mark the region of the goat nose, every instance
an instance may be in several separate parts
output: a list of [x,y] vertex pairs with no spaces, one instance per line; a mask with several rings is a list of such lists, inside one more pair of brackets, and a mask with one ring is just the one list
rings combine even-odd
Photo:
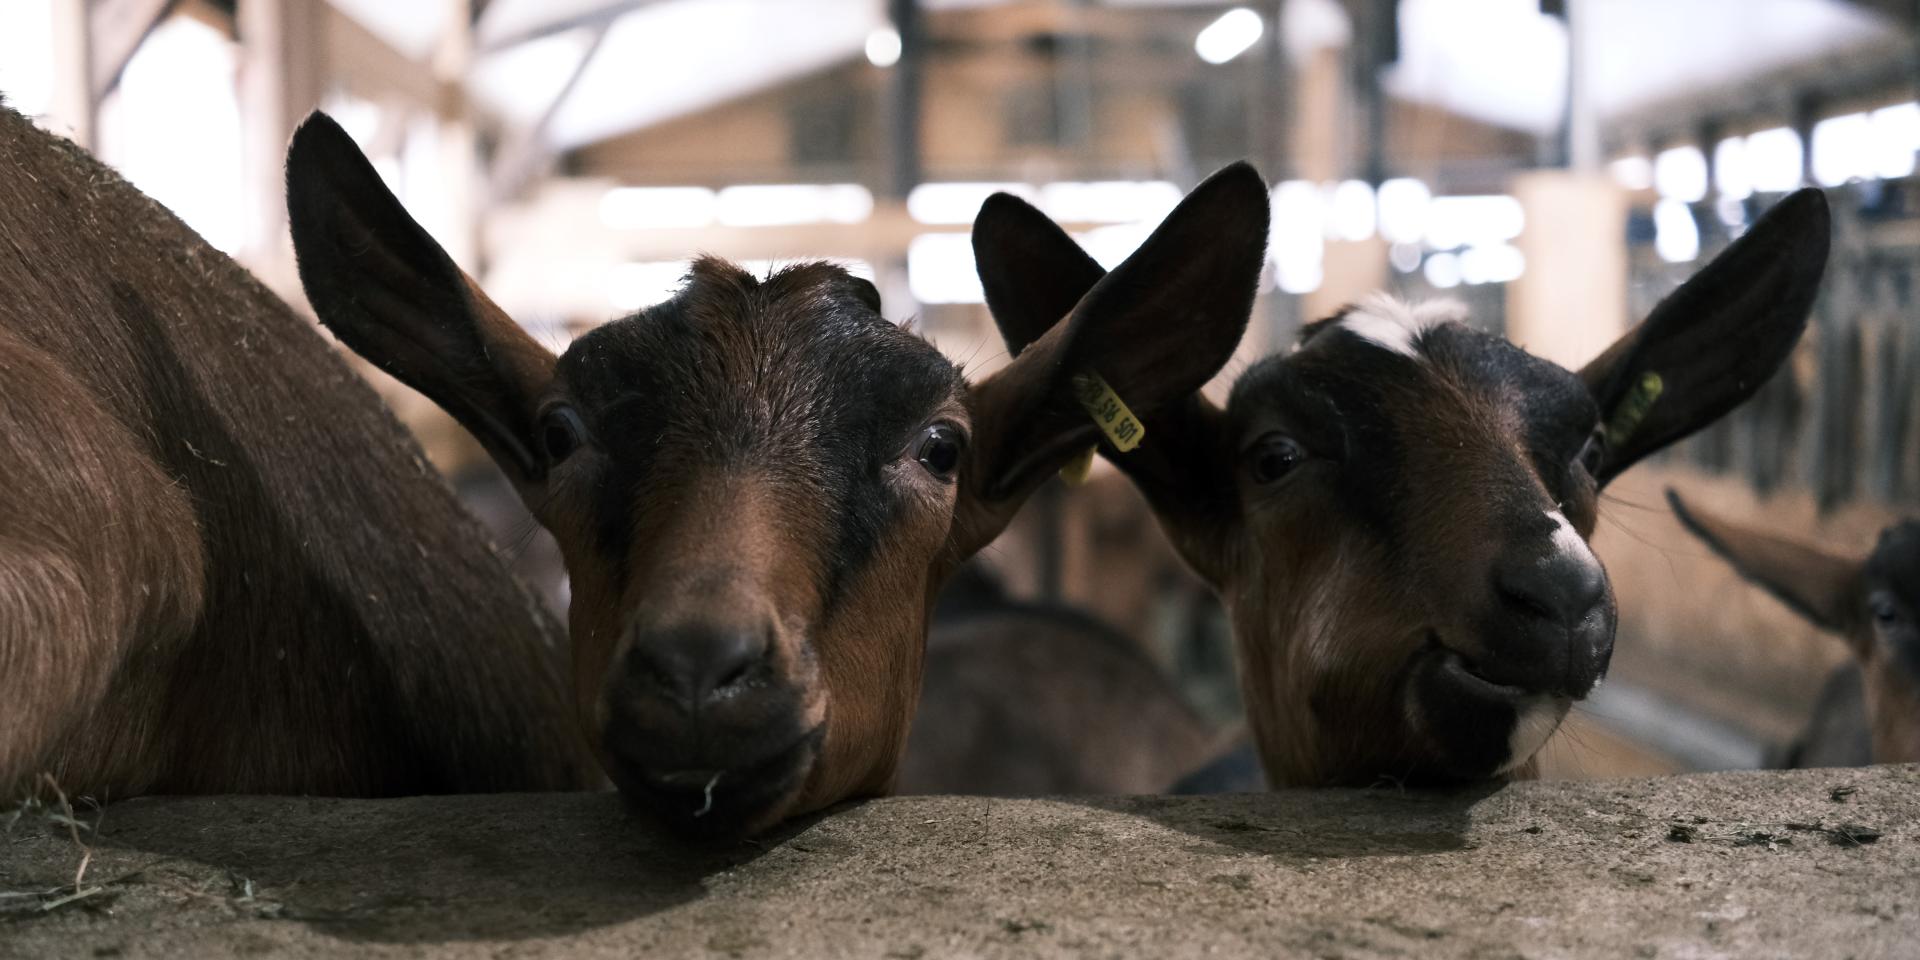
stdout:
[[666,698],[691,711],[739,692],[760,678],[772,646],[770,626],[741,627],[695,624],[638,632],[627,656],[627,668],[639,691]]
[[1604,571],[1593,554],[1583,546],[1577,549],[1556,548],[1540,553],[1508,554],[1497,563],[1494,572],[1494,587],[1504,605],[1518,613],[1570,627],[1579,623],[1605,599],[1607,582]]
[[1498,609],[1483,670],[1499,682],[1534,692],[1577,698],[1585,696],[1604,674],[1611,653],[1615,624],[1605,570],[1583,540],[1557,536],[1544,546],[1508,550],[1494,565],[1492,583]]

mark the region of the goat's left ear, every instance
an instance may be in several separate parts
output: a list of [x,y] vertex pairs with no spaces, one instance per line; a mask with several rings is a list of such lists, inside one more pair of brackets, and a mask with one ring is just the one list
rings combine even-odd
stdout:
[[1863,583],[1864,559],[1839,556],[1819,547],[1739,525],[1690,505],[1670,487],[1666,492],[1669,504],[1684,527],[1730,564],[1744,578],[1761,587],[1806,619],[1825,630],[1845,634],[1864,606]]
[[961,510],[955,540],[962,555],[985,544],[1038,485],[1096,442],[1102,434],[1076,394],[1094,373],[1110,390],[1103,399],[1116,398],[1140,418],[1162,411],[1196,393],[1228,362],[1245,331],[1262,269],[1269,221],[1267,187],[1258,173],[1245,163],[1229,166],[1199,185],[1128,259],[1103,277],[1043,215],[1011,197],[990,200],[975,231],[1005,236],[1013,255],[988,242],[980,259],[982,278],[1009,343],[1019,354],[1010,364],[973,388],[974,444],[963,479]]
[[1783,199],[1739,239],[1654,308],[1648,318],[1580,372],[1600,409],[1607,446],[1594,477],[1603,486],[1640,459],[1712,423],[1757,391],[1789,356],[1805,328],[1828,257],[1830,224],[1827,198],[1817,189],[1803,189]]
[[322,323],[352,350],[431,399],[462,423],[485,447],[518,486],[544,480],[546,465],[535,444],[536,403],[552,379],[555,359],[488,298],[399,203],[346,132],[325,113],[315,112],[294,132],[286,168],[290,224],[302,284]]

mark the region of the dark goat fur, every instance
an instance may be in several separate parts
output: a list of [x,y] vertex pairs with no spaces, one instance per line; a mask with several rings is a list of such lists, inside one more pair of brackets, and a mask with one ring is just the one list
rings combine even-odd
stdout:
[[1221,737],[1189,706],[1159,667],[1132,639],[1071,607],[1014,601],[965,570],[952,600],[943,594],[928,640],[925,684],[900,771],[900,793],[1029,796],[1056,794],[1142,794],[1162,792],[1217,752]]
[[565,788],[591,782],[592,767],[569,724],[560,629],[510,576],[409,435],[317,332],[251,276],[91,156],[0,107],[0,472],[0,800],[50,774],[68,793],[118,798],[147,793],[255,792],[366,795]]

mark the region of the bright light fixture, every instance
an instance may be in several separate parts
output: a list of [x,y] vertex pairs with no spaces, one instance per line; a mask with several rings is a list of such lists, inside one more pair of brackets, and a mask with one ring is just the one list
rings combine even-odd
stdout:
[[1525,260],[1523,253],[1515,246],[1505,243],[1497,243],[1469,247],[1459,255],[1459,267],[1461,279],[1468,284],[1505,283],[1519,279],[1524,274]]
[[1326,234],[1327,196],[1317,184],[1307,181],[1295,180],[1283,182],[1273,189],[1269,253],[1275,268],[1275,284],[1285,293],[1299,295],[1314,292],[1324,280],[1324,243]]
[[710,225],[715,220],[717,199],[713,190],[699,187],[621,187],[608,190],[599,204],[599,216],[609,228],[619,229],[696,228]]
[[1098,181],[1094,182],[1059,182],[1044,184],[1039,191],[1039,207],[1056,221],[1072,223],[1131,223],[1139,221],[1159,222],[1181,201],[1182,193],[1178,186],[1168,181]]
[[1393,244],[1389,247],[1388,256],[1391,266],[1399,273],[1412,273],[1420,267],[1422,262],[1422,251],[1418,243],[1402,242]]
[[1720,141],[1714,148],[1714,178],[1716,189],[1723,200],[1741,200],[1751,195],[1752,187],[1748,169],[1746,143],[1743,138],[1733,137]]
[[789,185],[743,185],[724,188],[717,195],[717,220],[725,226],[780,226],[825,223],[853,224],[863,222],[870,216],[873,206],[872,194],[865,188],[854,184],[824,185],[793,184]]
[[1666,262],[1675,263],[1690,262],[1698,258],[1700,242],[1698,226],[1689,207],[1680,200],[1668,198],[1658,202],[1654,209],[1656,253]]
[[1393,244],[1408,244],[1416,242],[1425,234],[1428,210],[1432,197],[1428,186],[1418,179],[1398,178],[1382,182],[1377,194],[1378,225],[1381,236]]
[[877,67],[885,68],[896,64],[901,56],[903,47],[901,36],[893,26],[884,26],[873,30],[868,35],[865,42],[865,54],[870,63]]
[[909,243],[907,259],[909,288],[915,300],[922,304],[984,303],[984,292],[976,270],[971,241],[968,233],[922,233]]
[[938,182],[920,184],[912,189],[907,198],[907,211],[916,221],[926,224],[971,224],[984,201],[994,192],[1007,192],[1031,200],[1034,192],[1026,184],[1001,182]]
[[1226,12],[1202,30],[1195,38],[1195,51],[1205,61],[1212,64],[1223,64],[1235,58],[1259,40],[1264,31],[1264,22],[1259,14],[1244,6]]
[[1822,120],[1813,127],[1811,142],[1811,173],[1814,181],[1822,186],[1838,186],[1856,178],[1872,177],[1874,125],[1867,113],[1856,113]]
[[1073,237],[1102,268],[1113,270],[1142,245],[1157,224],[1152,221],[1099,227]]
[[1465,245],[1507,241],[1519,236],[1524,229],[1525,219],[1524,209],[1517,199],[1508,195],[1441,196],[1430,203],[1427,229],[1427,241],[1430,248],[1437,250],[1449,250]]
[[1779,127],[1751,134],[1746,140],[1747,168],[1752,190],[1764,192],[1789,192],[1802,186],[1803,170],[1803,155],[1801,137],[1790,127]]
[[1648,189],[1653,183],[1652,165],[1646,157],[1635,155],[1620,158],[1609,164],[1609,171],[1616,181],[1625,189],[1635,191]]
[[1441,252],[1430,255],[1425,262],[1424,274],[1429,284],[1438,289],[1449,289],[1459,285],[1462,279],[1460,262],[1458,256],[1450,252]]
[[1363,241],[1372,236],[1376,218],[1375,192],[1365,181],[1349,180],[1333,185],[1328,194],[1328,225],[1330,238],[1353,242]]
[[1689,203],[1704,199],[1708,189],[1709,178],[1706,157],[1697,147],[1682,146],[1665,150],[1656,155],[1653,166],[1653,179],[1656,190],[1661,197],[1675,199]]
[[1916,168],[1916,153],[1920,151],[1920,103],[1909,102],[1874,111],[1872,115],[1873,131],[1873,175],[1884,178],[1898,178],[1912,175]]

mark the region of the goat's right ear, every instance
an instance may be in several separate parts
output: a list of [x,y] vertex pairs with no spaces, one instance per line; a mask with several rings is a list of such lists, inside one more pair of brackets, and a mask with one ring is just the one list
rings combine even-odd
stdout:
[[1772,534],[1752,530],[1687,505],[1675,491],[1667,489],[1668,502],[1684,526],[1730,564],[1744,578],[1766,590],[1797,613],[1823,629],[1844,634],[1858,617],[1864,601],[1862,594],[1864,561],[1835,555],[1817,547]]
[[1083,297],[1106,275],[1106,271],[1048,216],[1021,199],[1005,193],[996,193],[984,203],[974,223],[971,240],[987,306],[1010,354],[1016,357],[1066,316]]
[[488,298],[401,205],[347,133],[327,115],[316,111],[295,131],[286,169],[290,225],[302,284],[322,323],[355,352],[437,403],[472,432],[519,485],[543,481],[546,464],[535,446],[536,404],[553,377],[555,359]]
[[[994,296],[1011,344],[1034,337],[1010,364],[973,388],[974,445],[963,506],[983,507],[1000,526],[1036,487],[1102,436],[1074,393],[1076,377],[1096,373],[1142,421],[1185,404],[1229,361],[1247,326],[1264,260],[1269,218],[1266,184],[1252,167],[1241,162],[1220,171],[1196,188],[1125,262],[1101,277],[1091,260],[1073,257],[1062,244],[1072,243],[1039,212],[1010,197],[992,200],[983,211],[988,240],[1006,238],[1013,253],[981,250],[982,285]],[[962,539],[976,549],[999,530],[988,523]],[[1167,438],[1148,435],[1144,444],[1165,443]],[[1075,290],[1091,278],[1090,289]]]

